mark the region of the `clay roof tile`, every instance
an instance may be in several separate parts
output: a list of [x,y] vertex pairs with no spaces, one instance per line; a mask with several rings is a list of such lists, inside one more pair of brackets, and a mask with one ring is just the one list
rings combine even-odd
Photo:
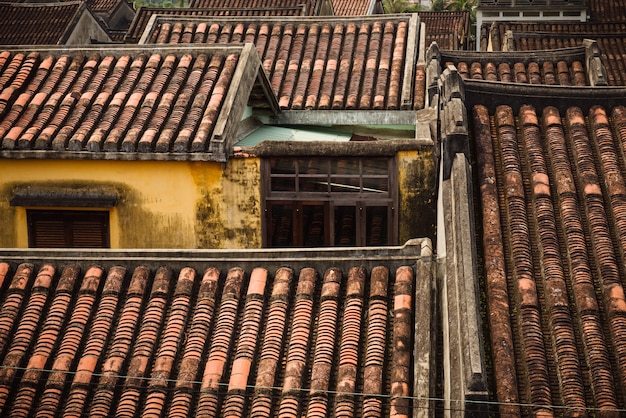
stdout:
[[[410,350],[400,344],[407,338],[406,330],[413,328],[413,268],[398,269],[394,277],[386,266],[374,267],[370,273],[363,267],[347,267],[347,276],[337,267],[326,268],[323,282],[315,268],[303,267],[297,272],[285,266],[272,271],[262,267],[252,268],[249,278],[244,269],[231,264],[226,274],[193,260],[193,267],[177,264],[175,269],[166,265],[153,271],[145,265],[130,268],[137,260],[108,267],[91,267],[82,275],[78,265],[67,266],[58,277],[53,271],[65,261],[49,263],[34,280],[15,280],[15,293],[23,293],[24,315],[16,333],[20,340],[7,339],[11,349],[0,353],[1,364],[28,364],[24,373],[15,374],[12,384],[9,370],[0,369],[0,401],[4,395],[10,416],[76,414],[132,416],[136,415],[203,416],[210,414],[229,416],[248,414],[265,418],[309,410],[308,416],[327,416],[334,413],[348,418],[366,413],[391,411],[381,402],[386,397],[409,392],[414,384],[401,378]],[[401,402],[394,400],[393,411],[401,411]],[[0,262],[0,271],[9,270],[9,264]],[[223,267],[229,264],[217,261]]]

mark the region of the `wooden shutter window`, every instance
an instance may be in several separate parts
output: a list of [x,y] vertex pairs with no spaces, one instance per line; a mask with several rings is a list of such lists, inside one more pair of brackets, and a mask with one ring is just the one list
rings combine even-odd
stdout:
[[27,210],[28,225],[29,247],[34,248],[110,248],[109,233],[109,213],[104,211]]

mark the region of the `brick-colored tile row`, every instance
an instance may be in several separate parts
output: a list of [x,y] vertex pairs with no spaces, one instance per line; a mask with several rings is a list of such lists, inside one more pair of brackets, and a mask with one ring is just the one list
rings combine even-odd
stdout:
[[[213,266],[201,273],[188,267],[176,272],[165,265],[153,271],[144,266],[88,267],[83,273],[77,265],[41,265],[0,263],[0,273],[13,279],[2,287],[0,310],[9,330],[0,368],[0,411],[6,416],[118,416],[122,417],[195,416],[255,417],[296,416],[408,416],[412,384],[410,374],[413,339],[413,269],[404,266],[392,274],[383,266],[374,268],[371,273],[358,266],[345,273],[336,268],[327,268],[322,280],[315,268],[303,268],[297,275],[285,266],[272,273],[261,267],[249,273],[234,266],[224,275]],[[18,304],[20,316],[13,315]]]
[[0,69],[0,140],[2,149],[109,152],[206,152],[212,131],[238,61],[238,53],[227,55],[156,53],[130,55],[122,53],[101,55],[96,53],[90,55],[72,54],[56,56],[34,52],[27,55],[20,53],[3,53],[4,64]]
[[69,309],[72,299],[73,292],[76,285],[80,269],[75,265],[71,265],[64,268],[59,279],[51,302],[48,308],[47,314],[37,334],[34,348],[19,384],[15,382],[11,390],[16,391],[9,413],[10,416],[21,417],[29,416],[34,405],[36,390],[40,383],[48,377],[43,370],[52,358],[54,348],[61,337],[61,330],[70,314]]
[[0,37],[3,45],[23,45],[64,44],[79,15],[86,10],[88,4],[79,2],[70,1],[50,4],[16,4],[12,2],[0,2],[0,14],[4,17],[3,24],[0,28]]
[[223,405],[223,413],[225,417],[240,417],[244,415],[247,397],[253,392],[248,390],[260,332],[263,313],[265,291],[267,282],[268,270],[261,268],[257,268],[252,271],[249,281],[241,324],[241,328],[235,351],[228,385],[226,398]]
[[335,343],[337,330],[338,308],[338,301],[341,279],[341,271],[332,268],[325,271],[321,292],[313,361],[311,372],[311,391],[306,416],[311,417],[324,417],[328,415],[328,393],[331,369],[335,352]]
[[500,404],[498,409],[503,416],[520,416],[519,397],[513,340],[513,327],[510,320],[510,308],[514,304],[509,295],[504,247],[503,226],[498,198],[499,191],[496,181],[497,170],[494,147],[491,136],[490,116],[487,107],[476,106],[472,109],[475,140],[477,152],[478,184],[480,190],[482,207],[483,249],[485,260],[485,279],[488,304],[490,333],[497,398]]
[[564,268],[561,257],[554,208],[551,198],[550,182],[544,152],[541,143],[541,133],[537,116],[533,107],[523,106],[520,110],[520,120],[523,132],[520,143],[525,152],[529,168],[532,209],[532,215],[537,221],[534,240],[539,254],[539,260],[542,272],[541,277],[545,295],[545,308],[551,328],[554,333],[553,356],[556,360],[562,398],[564,404],[576,413],[583,413],[585,406],[583,379],[577,351],[575,330],[567,290]]
[[474,79],[492,81],[511,82],[527,84],[559,85],[568,86],[584,86],[588,85],[585,69],[581,61],[575,61],[570,64],[562,60],[557,62],[545,61],[540,64],[536,62],[531,62],[526,65],[522,62],[518,62],[511,65],[505,62],[497,64],[493,63],[487,63],[484,65],[478,62],[473,62],[469,63],[463,61],[456,63],[458,71],[462,78],[467,79]]
[[277,375],[280,368],[280,364],[285,348],[284,344],[288,322],[289,300],[293,278],[293,270],[286,268],[280,268],[276,272],[265,320],[265,330],[260,350],[257,357],[258,367],[254,395],[250,409],[251,414],[258,417],[271,417],[272,407],[276,384]]
[[73,369],[72,365],[77,359],[79,355],[78,349],[84,336],[88,331],[89,319],[97,308],[96,298],[104,272],[102,268],[95,266],[87,270],[78,291],[78,297],[74,306],[68,323],[64,328],[60,345],[56,352],[50,373],[47,377],[45,388],[39,400],[36,414],[37,416],[54,417],[62,406],[64,386],[71,377],[68,373]]
[[37,326],[41,318],[44,307],[46,303],[53,276],[55,272],[54,266],[48,265],[44,265],[40,269],[32,286],[32,291],[13,335],[11,345],[9,346],[0,370],[0,412],[5,408],[7,397],[15,376],[18,372],[17,368],[21,366],[22,360],[26,357],[27,351],[32,341],[35,337]]
[[562,179],[556,185],[561,222],[566,231],[565,242],[569,257],[567,258],[570,275],[573,279],[573,294],[580,317],[585,354],[591,370],[591,383],[597,406],[603,411],[604,416],[616,416],[609,410],[617,408],[617,401],[609,356],[609,350],[602,328],[601,312],[594,287],[594,279],[588,251],[585,240],[580,203],[576,197],[575,182],[575,173],[569,161],[565,131],[559,111],[555,108],[546,108],[543,115],[543,122],[547,127],[547,148],[556,178]]
[[116,384],[122,371],[123,364],[130,351],[139,321],[149,274],[149,268],[141,266],[134,269],[128,290],[126,300],[117,320],[117,326],[112,338],[107,355],[103,363],[98,385],[93,396],[89,416],[106,418],[114,403]]
[[216,416],[220,400],[218,395],[231,350],[237,317],[238,308],[245,277],[242,269],[234,268],[228,271],[221,303],[213,334],[209,353],[202,378],[201,391],[196,410],[196,417],[209,417]]
[[346,297],[344,305],[340,339],[338,348],[339,364],[337,371],[337,384],[334,417],[355,417],[356,407],[355,395],[357,387],[357,378],[359,366],[359,349],[362,339],[362,323],[364,319],[363,314],[366,271],[362,268],[354,267],[349,270],[346,288]]
[[[498,34],[498,39],[494,39],[494,51],[502,51],[501,40],[505,39],[506,31],[512,31],[514,38],[514,51],[527,51],[577,47],[582,46],[584,38],[596,40],[600,51],[600,58],[607,71],[607,79],[610,86],[626,86],[625,58],[623,52],[626,39],[623,35],[626,29],[624,21],[616,21],[604,20],[594,22],[578,23],[564,22],[560,23],[536,22],[497,22],[495,29]],[[581,77],[576,73],[576,78]],[[542,36],[537,36],[538,32]]]
[[626,2],[623,0],[593,0],[588,2],[590,21],[597,22],[622,22],[626,21]]
[[[197,6],[177,8],[147,7],[143,6],[136,11],[135,16],[127,32],[124,37],[127,43],[135,43],[139,41],[149,23],[152,16],[156,14],[160,15],[181,16],[283,16],[292,16],[309,15],[308,8],[303,8],[303,4],[306,3],[301,0],[284,0],[264,2],[260,2],[255,6],[247,5],[243,6],[230,3],[226,4],[220,0],[218,6],[206,6],[204,2],[197,2]],[[186,43],[190,41],[191,36],[189,31],[185,31],[175,35],[181,37]]]
[[[587,415],[592,407],[600,416],[617,417],[619,408],[623,408],[624,364],[626,357],[624,350],[624,269],[624,191],[623,108],[606,109],[597,105],[586,110],[573,106],[564,111],[547,105],[540,114],[531,106],[521,106],[516,116],[509,106],[499,106],[491,116],[485,107],[478,106],[473,109],[474,132],[479,156],[479,178],[483,208],[484,248],[492,343],[494,347],[496,384],[499,401],[534,405],[537,413],[558,415],[563,407],[567,414]],[[516,405],[502,405],[500,412],[519,413]],[[516,372],[519,388],[511,387],[511,368]],[[548,379],[547,368],[556,368],[558,379]],[[512,357],[521,355],[523,361],[511,362]],[[551,411],[540,405],[559,405]]]
[[237,42],[251,42],[255,44],[280,108],[293,110],[314,109],[337,109],[390,110],[407,108],[405,104],[400,103],[402,87],[409,81],[404,80],[404,67],[406,59],[409,22],[396,18],[390,19],[320,23],[304,21],[264,23],[245,19],[213,22],[191,21],[184,23],[179,21],[159,23],[150,35],[149,43],[162,44],[191,43],[219,44]]
[[162,324],[166,315],[167,304],[171,296],[173,271],[166,267],[161,267],[156,272],[148,300],[145,306],[141,324],[129,360],[129,364],[123,382],[117,382],[117,386],[123,384],[123,389],[118,401],[113,403],[111,412],[120,417],[133,417],[139,410],[144,387],[150,361],[155,351],[157,346]]

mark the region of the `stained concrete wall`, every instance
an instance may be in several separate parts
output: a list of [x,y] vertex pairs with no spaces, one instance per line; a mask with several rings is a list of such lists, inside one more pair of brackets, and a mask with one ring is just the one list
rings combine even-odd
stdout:
[[441,162],[438,191],[437,254],[437,281],[441,304],[441,320],[443,336],[443,392],[445,417],[475,417],[486,416],[488,395],[483,332],[479,310],[479,281],[477,269],[477,257],[473,206],[467,112],[464,105],[465,95],[464,85],[456,69],[448,67],[437,81],[439,85],[440,131]]
[[438,242],[438,277],[441,289],[441,303],[443,338],[444,406],[446,417],[464,417],[483,416],[488,412],[484,403],[473,403],[473,401],[487,401],[488,397],[481,324],[479,312],[479,297],[475,247],[469,165],[464,154],[459,153],[454,157],[450,178],[440,182],[440,208],[443,222],[437,230],[445,237]]

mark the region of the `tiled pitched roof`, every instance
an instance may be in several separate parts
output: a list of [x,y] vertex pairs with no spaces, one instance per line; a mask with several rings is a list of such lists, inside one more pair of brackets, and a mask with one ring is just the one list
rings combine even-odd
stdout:
[[589,14],[591,22],[626,22],[626,0],[588,0],[587,2],[589,10]]
[[517,0],[481,0],[480,7],[493,8],[534,8],[557,7],[580,6],[585,6],[588,0],[543,0],[539,1],[529,0],[515,1]]
[[135,43],[139,41],[150,20],[153,15],[182,16],[293,16],[306,15],[306,9],[300,0],[295,0],[290,3],[284,2],[285,6],[279,7],[261,7],[257,8],[247,7],[231,7],[219,8],[215,7],[209,8],[170,8],[142,7],[137,11],[124,40],[129,43]]
[[419,20],[426,25],[426,46],[428,47],[432,42],[436,42],[441,49],[452,50],[466,49],[470,33],[470,12],[418,12]]
[[559,415],[595,413],[599,416],[621,416],[617,409],[625,409],[624,388],[626,384],[625,320],[626,300],[624,295],[626,243],[625,205],[623,199],[626,182],[623,169],[626,163],[626,107],[600,105],[579,107],[575,100],[553,106],[544,97],[541,108],[523,104],[518,108],[506,104],[489,106],[477,105],[470,109],[478,164],[478,186],[480,190],[486,283],[495,371],[496,391],[501,402],[500,413],[523,414],[539,413]]
[[41,3],[0,3],[0,16],[2,16],[2,23],[0,27],[0,45],[64,44],[77,22],[80,15],[86,11],[86,3],[79,1],[69,2]]
[[254,9],[260,9],[285,8],[297,6],[305,6],[308,14],[313,11],[314,1],[308,0],[191,0],[189,3],[189,7],[194,8],[213,8],[226,9],[230,8],[237,9],[243,9],[247,8]]
[[[196,45],[173,48],[167,47],[152,51],[145,48],[92,48],[62,49],[32,52],[20,50],[7,50],[0,53],[0,141],[4,156],[10,157],[13,151],[48,151],[49,155],[70,152],[90,158],[118,158],[156,157],[155,153],[218,156],[225,137],[230,137],[229,129],[236,129],[247,100],[255,74],[262,74],[258,57],[252,46],[219,46]],[[221,109],[226,102],[230,111],[222,114]],[[243,100],[241,108],[231,105]],[[239,79],[249,72],[245,82]]]
[[207,43],[254,42],[281,109],[299,110],[310,109],[351,109],[374,110],[410,109],[423,103],[423,71],[416,71],[417,15],[386,15],[380,16],[349,18],[293,18],[288,21],[276,18],[254,19],[197,18],[193,19],[158,17],[153,27],[147,29],[148,41],[161,44],[174,43]]
[[333,0],[332,2],[334,15],[339,16],[362,16],[372,14],[374,7],[375,0]]
[[601,59],[607,71],[608,83],[612,86],[626,86],[626,57],[623,52],[626,48],[626,23],[532,23],[510,22],[494,23],[492,31],[483,31],[483,36],[487,36],[491,32],[494,51],[501,51],[507,31],[511,31],[513,36],[513,48],[517,51],[526,51],[573,47],[582,45],[585,39],[592,39],[597,41],[601,54]]
[[454,65],[463,79],[496,81],[511,83],[572,86],[584,86],[589,85],[586,68],[585,47],[571,48],[540,52],[527,52],[485,53],[466,51],[436,51],[439,55],[439,59],[443,67]]
[[104,12],[109,13],[113,12],[119,3],[127,1],[125,0],[87,0],[89,7],[95,12]]
[[[360,252],[358,266],[353,261],[354,252],[321,252],[315,256],[287,252],[280,254],[211,254],[207,252],[187,253],[193,260],[176,257],[172,253],[132,255],[133,262],[110,258],[106,265],[93,265],[89,259],[74,263],[59,261],[68,255],[46,253],[47,262],[37,261],[30,254],[26,263],[15,252],[0,257],[0,277],[5,276],[0,292],[0,410],[8,416],[57,416],[61,414],[100,416],[176,416],[185,417],[230,416],[280,417],[302,414],[309,416],[409,416],[412,397],[431,397],[430,393],[414,393],[412,356],[430,353],[413,352],[415,319],[421,320],[417,339],[428,342],[431,337],[429,329],[430,303],[417,303],[416,296],[422,289],[430,293],[430,254],[426,240],[407,251],[403,248]],[[427,364],[425,372],[420,378],[430,378]],[[89,258],[101,255],[83,253]]]

